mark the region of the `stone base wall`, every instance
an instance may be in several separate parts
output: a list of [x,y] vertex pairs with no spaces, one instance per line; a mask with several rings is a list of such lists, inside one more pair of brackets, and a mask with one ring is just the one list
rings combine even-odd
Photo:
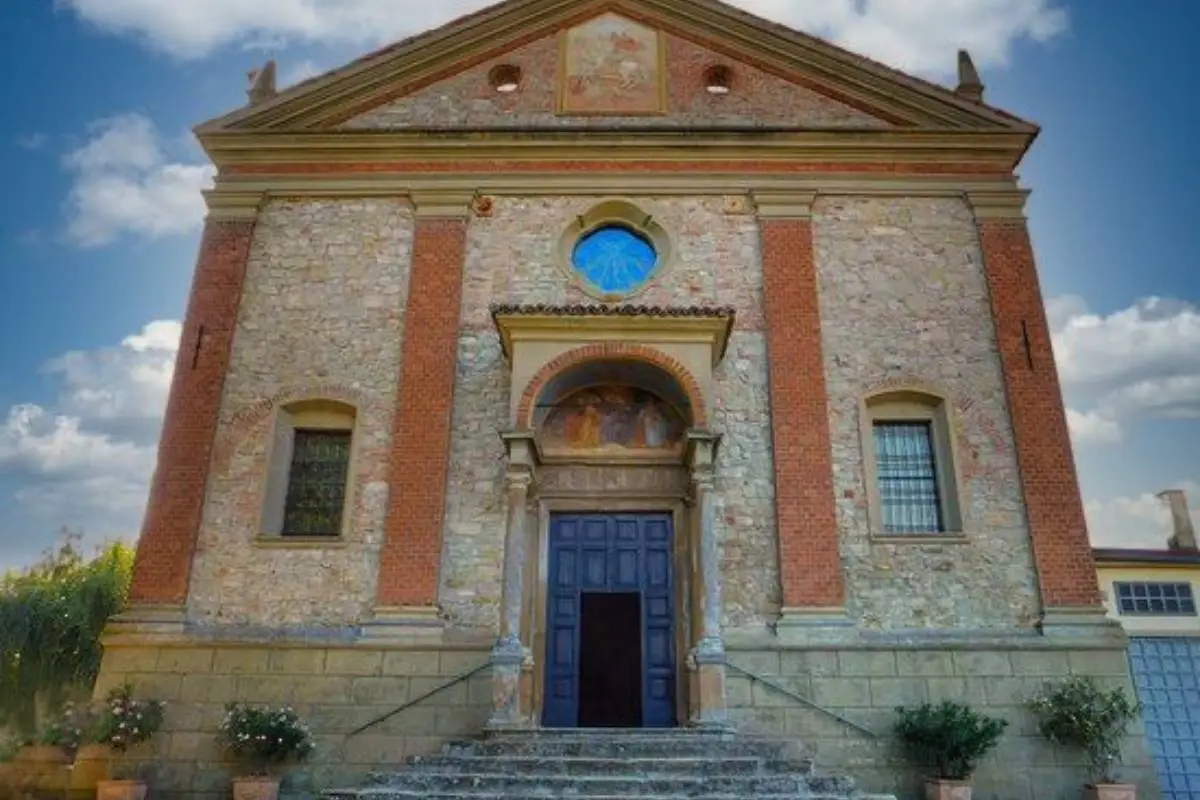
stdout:
[[[1010,722],[1001,743],[981,764],[973,780],[975,800],[1079,800],[1088,777],[1082,755],[1050,745],[1038,735],[1035,720],[1023,704],[1047,683],[1073,674],[1094,676],[1104,688],[1121,687],[1135,698],[1124,647],[1082,649],[1033,637],[1018,645],[973,645],[903,646],[885,643],[830,649],[738,648],[729,651],[728,701],[739,729],[798,740],[814,759],[819,771],[851,774],[864,789],[895,794],[901,800],[921,798],[923,776],[902,758],[891,733],[898,707],[951,699]],[[1126,738],[1121,778],[1139,783],[1139,798],[1157,798],[1160,791],[1140,720]],[[866,733],[738,671],[737,667],[782,687],[872,733]]]
[[324,789],[360,786],[369,771],[395,764],[405,757],[435,753],[447,739],[476,733],[484,726],[491,707],[490,669],[485,669],[467,680],[439,692],[360,734],[350,732],[488,662],[490,645],[447,644],[435,638],[433,644],[412,643],[401,647],[361,643],[338,645],[323,643],[266,645],[229,643],[123,644],[107,646],[93,696],[100,699],[112,687],[129,680],[137,697],[164,699],[168,703],[164,729],[139,752],[130,752],[129,759],[152,762],[152,794],[177,798],[227,798],[238,766],[221,757],[215,737],[227,703],[233,701],[292,706],[311,724],[317,749],[301,767],[289,767],[284,789],[314,795]]
[[[490,669],[484,668],[471,678],[439,692],[362,733],[350,735],[356,729],[488,662],[490,641],[454,642],[435,636],[427,643],[383,644],[368,642],[207,643],[184,637],[170,643],[127,640],[107,645],[95,697],[128,680],[138,696],[168,701],[165,730],[131,759],[153,762],[152,787],[178,798],[228,798],[230,779],[237,769],[218,753],[215,736],[228,701],[293,705],[313,726],[317,749],[305,765],[291,768],[284,788],[303,797],[331,788],[360,786],[369,772],[394,767],[403,757],[436,753],[447,739],[478,734],[486,723],[491,703]],[[782,645],[773,637],[730,643],[727,694],[734,721],[743,732],[768,734],[795,742],[795,754],[812,754],[820,771],[850,774],[865,789],[896,794],[902,800],[920,797],[922,776],[902,759],[890,734],[897,706],[951,698],[1010,721],[1001,746],[984,761],[974,779],[976,800],[1078,800],[1087,777],[1082,757],[1043,742],[1023,703],[1047,682],[1072,674],[1090,675],[1133,694],[1124,645],[1084,646],[1032,636],[1007,643],[902,644],[885,642],[807,647]],[[1140,721],[1127,738],[1122,776],[1138,782],[1142,799],[1160,796]],[[852,722],[853,726],[745,674],[744,669]],[[95,765],[80,764],[81,774],[103,774]],[[81,759],[101,757],[88,749]]]

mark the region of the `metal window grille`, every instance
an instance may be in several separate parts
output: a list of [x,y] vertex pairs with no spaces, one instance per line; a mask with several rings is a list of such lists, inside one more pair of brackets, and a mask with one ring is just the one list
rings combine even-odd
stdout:
[[884,421],[873,425],[876,454],[878,486],[882,509],[883,528],[886,533],[900,534],[940,532],[944,529],[931,422],[923,421]]
[[1115,587],[1120,614],[1137,615],[1196,615],[1196,608],[1191,585],[1187,583],[1115,583]]
[[296,429],[294,433],[293,451],[284,510],[283,536],[336,536],[340,534],[350,453],[351,433],[342,431]]

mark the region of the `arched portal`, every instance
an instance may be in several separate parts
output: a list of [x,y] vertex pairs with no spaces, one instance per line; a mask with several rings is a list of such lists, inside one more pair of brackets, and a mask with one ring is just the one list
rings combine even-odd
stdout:
[[720,584],[713,526],[714,462],[718,438],[707,429],[713,367],[719,362],[733,317],[726,309],[693,309],[668,314],[653,308],[506,307],[492,310],[512,371],[512,429],[503,435],[508,453],[508,525],[505,542],[503,610],[496,659],[496,725],[530,724],[551,727],[668,727],[724,719],[723,651],[719,635]]

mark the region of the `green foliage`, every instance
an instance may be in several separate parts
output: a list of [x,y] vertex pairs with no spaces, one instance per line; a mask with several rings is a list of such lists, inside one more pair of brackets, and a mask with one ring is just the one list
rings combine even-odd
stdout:
[[249,762],[255,770],[264,771],[272,764],[280,764],[293,757],[303,759],[311,753],[313,747],[310,728],[290,707],[278,708],[253,707],[242,703],[232,703],[226,706],[227,714],[221,725],[217,740],[236,758]]
[[97,720],[92,741],[106,746],[115,752],[123,752],[150,739],[162,726],[165,703],[158,700],[141,700],[133,698],[132,687],[128,684],[109,690]]
[[97,718],[95,711],[88,705],[68,702],[43,730],[39,738],[39,744],[60,747],[73,758],[81,745],[85,743],[94,735]]
[[110,545],[89,561],[80,554],[77,535],[67,535],[55,550],[48,553],[42,561],[21,573],[11,572],[0,578],[0,724],[12,725],[24,735],[33,735],[37,725],[37,705],[40,700],[57,709],[73,687],[91,685],[98,671],[101,655],[99,636],[108,618],[120,609],[126,598],[134,555],[132,549],[120,543]]
[[894,730],[909,759],[915,764],[934,767],[938,779],[963,781],[969,779],[982,757],[995,747],[1008,724],[1006,720],[992,718],[974,711],[965,705],[945,701],[937,705],[925,704],[915,708],[897,708],[898,719]]
[[1114,771],[1121,754],[1121,740],[1129,723],[1141,713],[1141,706],[1129,698],[1121,689],[1103,690],[1090,677],[1073,677],[1047,687],[1029,703],[1039,720],[1039,731],[1048,741],[1084,750],[1094,770],[1097,781],[1101,783],[1115,783]]
[[19,751],[25,744],[20,738],[8,738],[0,739],[0,763],[4,763],[13,761]]

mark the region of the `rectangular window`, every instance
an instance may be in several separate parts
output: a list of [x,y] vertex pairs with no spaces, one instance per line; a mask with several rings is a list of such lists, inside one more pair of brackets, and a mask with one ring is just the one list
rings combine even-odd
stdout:
[[1196,615],[1196,608],[1190,583],[1126,583],[1114,583],[1118,606],[1120,614],[1135,615]]
[[941,532],[944,528],[933,436],[932,422],[926,421],[879,421],[873,426],[876,455],[877,476],[884,532],[892,534],[903,534]]
[[340,536],[350,455],[351,435],[350,431],[296,429],[294,433],[293,451],[284,510],[282,536]]

